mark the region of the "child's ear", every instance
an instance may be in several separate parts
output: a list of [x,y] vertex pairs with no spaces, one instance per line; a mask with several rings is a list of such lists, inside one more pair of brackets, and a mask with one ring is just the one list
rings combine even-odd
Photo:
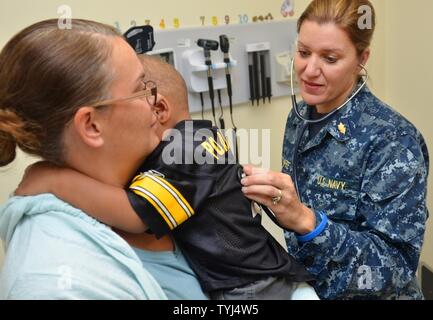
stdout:
[[158,94],[156,106],[152,106],[152,111],[154,112],[159,123],[160,124],[162,125],[168,122],[171,118],[171,105],[167,99],[162,95]]
[[100,117],[97,117],[95,108],[91,107],[83,107],[78,110],[74,116],[73,121],[74,126],[76,131],[78,135],[85,144],[91,147],[97,148],[102,146],[104,144],[104,140],[102,134],[102,124],[100,121]]

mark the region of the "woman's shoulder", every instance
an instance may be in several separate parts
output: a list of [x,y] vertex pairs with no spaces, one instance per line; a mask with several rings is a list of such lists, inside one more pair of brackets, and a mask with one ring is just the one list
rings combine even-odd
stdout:
[[[20,239],[19,242],[26,243],[29,238],[33,243],[36,242],[46,245],[50,240],[54,243],[74,243],[85,248],[89,248],[96,244],[105,238],[119,238],[109,227],[104,225],[87,215],[82,211],[73,207],[51,194],[40,194],[42,195],[23,197],[11,197],[0,210],[0,236],[8,248],[11,242]],[[60,246],[55,246],[51,249],[56,250]]]
[[422,137],[418,129],[405,117],[392,107],[381,100],[370,92],[368,92],[363,99],[364,109],[360,120],[360,124],[368,124],[368,127],[371,128],[371,132],[382,133],[392,139],[396,139],[400,136],[410,136],[418,140],[423,138]]
[[67,230],[81,230],[76,226],[82,226],[82,228],[97,228],[106,231],[110,228],[102,224],[79,209],[73,207],[69,204],[59,199],[52,194],[42,194],[35,196],[25,196],[27,197],[15,196],[11,197],[0,209],[0,234],[1,238],[8,242],[8,238],[13,234],[15,228],[19,225],[23,223],[37,224],[43,227],[61,235]]
[[[66,252],[64,248],[70,245],[74,247],[74,255],[85,251],[102,252],[109,247],[123,250],[127,256],[133,256],[132,251],[125,241],[108,227],[87,215],[82,211],[73,207],[51,194],[43,194],[38,196],[22,197],[11,197],[0,210],[0,236],[8,250],[12,243],[18,244],[20,249],[27,245],[41,254],[38,247],[44,247],[46,252],[52,250],[53,255],[58,257],[71,256],[71,252]],[[34,254],[30,251],[29,257]]]
[[[71,297],[88,299],[107,298],[143,299],[147,297],[165,298],[159,286],[143,267],[131,247],[108,227],[89,217],[83,212],[49,194],[32,197],[12,197],[0,211],[0,232],[6,244],[7,255],[1,277],[0,296],[19,297],[24,298],[40,296],[48,298]],[[67,286],[66,291],[59,291],[59,284]],[[117,275],[107,283],[107,276],[113,274]],[[42,296],[40,288],[46,291]]]
[[423,163],[428,167],[429,156],[426,143],[420,131],[411,122],[392,107],[382,101],[371,93],[369,93],[362,98],[363,106],[363,110],[358,125],[358,129],[364,135],[368,132],[368,141],[376,147],[375,150],[381,150],[377,155],[380,158],[382,150],[384,152],[389,149],[394,150],[393,154],[396,155],[398,149],[403,154],[410,154],[407,159],[408,162],[413,161]]

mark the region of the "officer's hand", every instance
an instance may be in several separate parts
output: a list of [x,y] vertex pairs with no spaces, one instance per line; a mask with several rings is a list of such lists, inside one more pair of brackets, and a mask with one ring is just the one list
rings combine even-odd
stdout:
[[244,166],[244,173],[247,175],[241,181],[243,186],[242,190],[246,197],[270,208],[274,213],[281,225],[287,229],[292,230],[302,235],[310,232],[315,229],[315,216],[313,211],[300,202],[298,197],[292,180],[289,175],[282,173],[259,168],[255,168],[251,166]]

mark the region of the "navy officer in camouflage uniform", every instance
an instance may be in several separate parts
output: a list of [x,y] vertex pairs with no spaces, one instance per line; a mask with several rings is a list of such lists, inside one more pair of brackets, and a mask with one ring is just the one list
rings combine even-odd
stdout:
[[[363,83],[359,76],[369,56],[369,48],[375,24],[374,10],[369,0],[314,0],[298,21],[298,48],[294,64],[303,100],[299,105],[299,111],[305,118],[318,119],[330,114],[350,99],[347,104],[323,121],[313,124],[299,119],[292,110],[287,121],[283,152],[283,174],[250,167],[243,168],[248,177],[243,179],[244,193],[251,199],[270,206],[282,226],[287,230],[285,234],[289,252],[303,263],[310,272],[316,276],[314,286],[321,299],[422,299],[423,297],[415,276],[424,235],[427,216],[426,197],[428,166],[428,153],[423,137],[411,123],[372,94],[366,86],[354,95]],[[362,7],[368,15],[365,21],[370,23],[370,28],[360,28],[358,9]],[[299,197],[295,188],[295,166],[297,176]]]

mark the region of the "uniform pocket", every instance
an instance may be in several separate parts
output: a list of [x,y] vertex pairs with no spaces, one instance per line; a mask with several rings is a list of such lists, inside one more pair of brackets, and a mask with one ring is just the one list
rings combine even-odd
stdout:
[[326,177],[322,175],[316,175],[310,182],[310,187],[311,193],[310,198],[312,198],[312,205],[316,210],[325,211],[328,216],[334,220],[346,220],[350,221],[355,219],[360,193],[358,186],[358,182],[353,180],[345,180]]

